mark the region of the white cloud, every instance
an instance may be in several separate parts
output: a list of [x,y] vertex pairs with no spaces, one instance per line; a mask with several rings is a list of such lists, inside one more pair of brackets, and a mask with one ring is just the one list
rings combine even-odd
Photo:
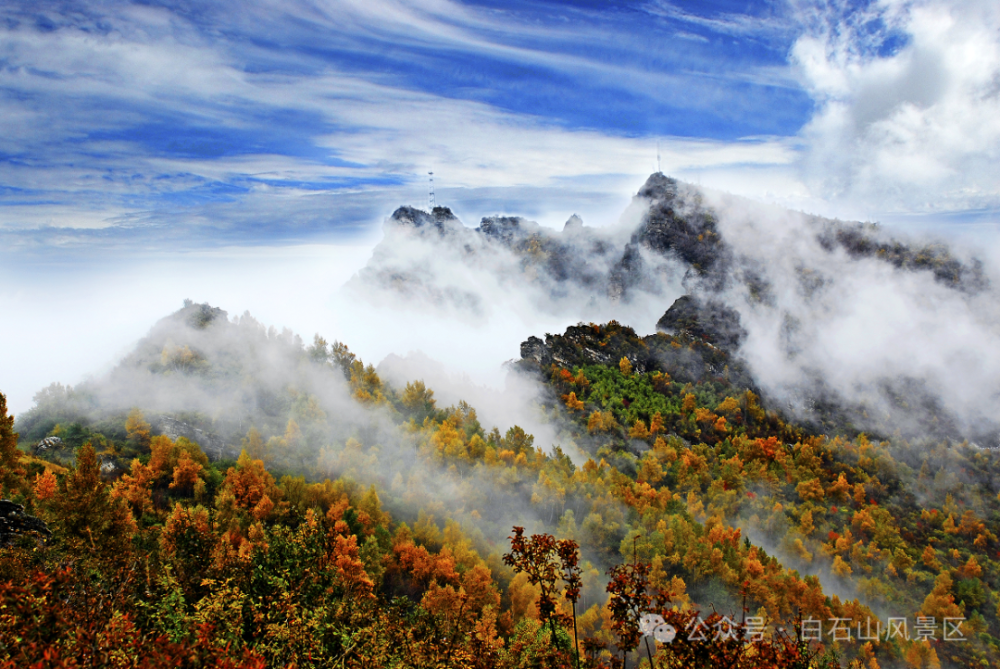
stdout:
[[[862,16],[827,16],[825,21],[813,21],[810,30],[796,42],[791,55],[801,72],[804,84],[818,104],[817,112],[801,133],[808,145],[803,161],[804,175],[814,194],[860,211],[895,212],[942,211],[997,207],[1000,203],[1000,186],[995,167],[1000,151],[1000,6],[989,0],[967,0],[960,2],[880,2]],[[893,39],[903,43],[894,51],[890,48]]]
[[643,7],[647,12],[723,34],[742,36],[771,36],[790,33],[794,28],[794,22],[776,15],[763,14],[755,16],[750,14],[734,13],[720,13],[713,16],[692,13],[666,0],[654,0]]
[[17,414],[30,408],[33,394],[53,381],[74,385],[115,365],[158,320],[180,308],[185,297],[221,307],[234,317],[248,310],[262,322],[278,328],[289,327],[308,341],[317,332],[330,339],[346,337],[335,328],[338,317],[324,308],[325,298],[362,266],[370,255],[370,246],[312,244],[286,247],[226,248],[187,253],[169,253],[133,260],[118,256],[114,262],[85,262],[67,265],[0,266],[0,310],[6,322],[18,325],[0,330],[0,392],[6,393],[11,410]]
[[[0,209],[1,227],[100,227],[165,210],[163,198],[180,197],[211,182],[262,190],[254,181],[331,183],[331,193],[340,188],[336,179],[420,181],[431,168],[451,187],[521,186],[563,188],[573,182],[602,193],[618,192],[623,179],[638,183],[655,168],[654,140],[567,128],[544,117],[504,110],[487,103],[418,90],[402,76],[343,70],[305,46],[322,37],[333,48],[363,55],[367,39],[406,46],[442,57],[460,57],[465,53],[554,72],[664,104],[676,104],[676,90],[685,89],[685,104],[700,109],[719,105],[720,76],[782,84],[782,72],[751,67],[728,74],[707,64],[700,75],[647,66],[650,48],[662,58],[675,47],[665,43],[615,45],[615,59],[578,49],[579,43],[611,46],[604,24],[580,12],[559,24],[532,21],[507,11],[472,8],[448,1],[360,3],[356,2],[255,3],[233,17],[208,4],[196,15],[113,3],[93,9],[95,18],[53,16],[58,28],[48,32],[36,30],[30,21],[10,21],[0,29],[0,87],[11,94],[0,97],[6,132],[0,135],[0,151],[18,158],[0,163],[0,184],[19,190],[16,207]],[[303,113],[313,120],[299,140],[318,149],[317,154],[276,155],[273,144],[251,155],[208,157],[176,155],[139,135],[121,132],[148,122],[162,123],[164,134],[194,126],[219,129],[245,142],[248,134],[269,135],[267,113]],[[789,165],[795,158],[793,145],[779,138],[730,142],[666,137],[663,142],[664,169],[676,174],[740,166],[745,171]],[[174,212],[177,222],[195,222],[207,212]],[[216,207],[211,215],[225,218],[227,209]],[[259,39],[262,24],[268,26],[267,40]],[[336,156],[350,165],[329,165]],[[280,219],[260,223],[281,226]]]

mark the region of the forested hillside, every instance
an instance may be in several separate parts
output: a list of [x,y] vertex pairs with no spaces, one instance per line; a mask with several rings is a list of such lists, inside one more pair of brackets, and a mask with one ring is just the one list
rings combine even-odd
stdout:
[[940,437],[865,436],[840,412],[804,427],[766,401],[719,328],[671,316],[672,331],[642,337],[620,323],[584,324],[525,342],[511,372],[535,378],[545,389],[535,410],[559,436],[559,446],[539,443],[517,425],[483,425],[469,404],[442,407],[420,379],[393,388],[345,346],[315,337],[312,344],[206,305],[191,304],[160,323],[109,376],[73,388],[51,385],[15,423],[0,400],[0,612],[0,666],[381,667],[738,667],[1000,667],[1000,502],[997,451]]

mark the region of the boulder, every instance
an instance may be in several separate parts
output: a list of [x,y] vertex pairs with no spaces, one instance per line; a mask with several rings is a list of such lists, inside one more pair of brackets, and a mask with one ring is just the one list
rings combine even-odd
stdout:
[[51,436],[43,439],[32,447],[32,454],[37,456],[46,452],[51,451],[59,450],[65,447],[65,444],[59,437]]

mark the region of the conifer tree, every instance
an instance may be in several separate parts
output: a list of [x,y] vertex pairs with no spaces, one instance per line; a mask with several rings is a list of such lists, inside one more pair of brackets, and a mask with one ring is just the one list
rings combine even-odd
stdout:
[[13,430],[14,416],[7,416],[6,396],[0,392],[0,496],[11,496],[13,492],[24,488],[25,472],[20,463],[21,451],[17,448],[18,434]]
[[74,548],[89,548],[96,553],[125,557],[131,537],[136,528],[135,521],[124,500],[112,497],[109,488],[100,478],[100,473],[95,450],[88,441],[78,450],[76,466],[63,480],[61,489],[52,502],[55,513],[58,532]]

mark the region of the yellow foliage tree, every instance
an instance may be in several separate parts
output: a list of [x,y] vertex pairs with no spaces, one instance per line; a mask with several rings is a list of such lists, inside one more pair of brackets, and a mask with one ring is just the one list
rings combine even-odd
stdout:
[[400,399],[403,406],[411,412],[418,413],[429,413],[435,410],[436,405],[433,390],[427,388],[422,380],[407,383]]
[[50,503],[58,519],[57,529],[82,553],[85,546],[94,551],[122,558],[130,553],[131,538],[137,529],[135,521],[127,505],[122,501],[111,496],[107,485],[101,481],[96,452],[89,441],[78,450],[76,466],[64,479],[59,492]]
[[831,497],[842,502],[849,500],[851,487],[846,479],[845,475],[842,471],[836,480],[829,487],[828,492]]
[[926,597],[921,607],[919,615],[942,619],[947,617],[954,618],[963,617],[962,609],[955,602],[954,597],[951,593],[953,582],[948,572],[942,572],[937,576],[933,589]]
[[128,439],[144,449],[149,447],[150,441],[150,424],[146,422],[142,411],[137,408],[133,408],[129,413],[127,417],[125,426]]
[[929,641],[925,639],[923,641],[912,643],[907,649],[905,653],[905,659],[908,666],[912,669],[941,669],[940,661],[935,650],[931,645]]
[[294,451],[300,449],[304,444],[304,440],[303,435],[299,426],[294,419],[290,418],[286,426],[286,430],[283,437],[287,449]]
[[122,475],[112,486],[111,496],[122,499],[129,504],[134,514],[140,516],[153,511],[152,487],[157,475],[151,467],[142,464],[139,459],[133,459],[131,466],[131,473]]
[[575,391],[571,391],[569,394],[562,397],[568,409],[572,411],[582,411],[584,408],[584,403],[577,398]]
[[200,499],[204,493],[206,485],[200,476],[204,469],[201,463],[194,461],[188,452],[183,451],[178,458],[177,464],[173,471],[172,481],[169,485],[169,489],[174,489],[183,494],[191,495]]
[[730,418],[736,417],[740,411],[739,401],[731,397],[726,397],[715,409],[716,413],[728,416]]
[[663,417],[660,412],[656,412],[652,417],[650,422],[649,433],[654,436],[663,431],[664,425]]
[[793,544],[793,550],[797,556],[805,562],[811,562],[813,559],[813,555],[805,546],[801,538],[795,538]]
[[633,367],[631,363],[627,357],[622,357],[619,363],[619,367],[622,374],[627,377],[631,376],[633,371]]
[[798,495],[803,501],[818,500],[822,499],[826,496],[822,485],[818,479],[813,479],[800,482],[796,487],[796,491]]
[[629,437],[633,439],[645,440],[649,438],[650,433],[645,424],[642,420],[638,419],[637,418],[629,432]]
[[842,559],[840,555],[835,555],[832,566],[832,570],[837,576],[844,577],[850,576],[853,572],[852,568]]
[[975,555],[970,555],[968,560],[959,571],[960,576],[965,579],[972,578],[977,578],[982,575],[983,571]]
[[800,519],[799,530],[806,536],[810,536],[815,530],[812,511],[807,509],[801,516]]
[[589,432],[592,434],[596,432],[607,432],[618,426],[618,424],[614,417],[613,413],[609,411],[603,412],[599,411],[595,411],[589,416],[587,427]]
[[266,445],[262,435],[255,426],[251,426],[246,436],[242,441],[242,448],[253,460],[268,461]]
[[236,507],[248,511],[254,511],[266,496],[273,505],[273,500],[280,497],[280,492],[275,485],[273,476],[265,469],[264,464],[261,460],[251,458],[245,449],[243,449],[237,463],[237,467],[228,469],[219,495],[227,495],[231,496]]

